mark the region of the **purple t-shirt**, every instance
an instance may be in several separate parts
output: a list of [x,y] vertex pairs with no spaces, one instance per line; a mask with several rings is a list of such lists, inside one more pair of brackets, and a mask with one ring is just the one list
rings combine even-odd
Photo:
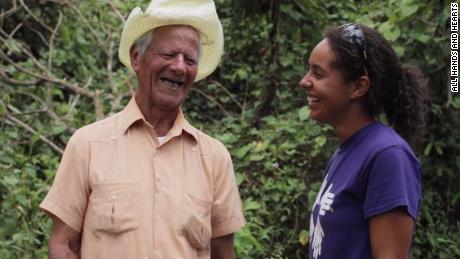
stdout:
[[310,222],[310,259],[357,259],[372,259],[369,228],[369,218],[384,213],[401,206],[405,207],[410,216],[415,220],[419,212],[421,200],[421,166],[408,144],[392,129],[380,123],[376,122],[365,126],[342,144],[330,160],[326,171],[326,175],[313,207]]

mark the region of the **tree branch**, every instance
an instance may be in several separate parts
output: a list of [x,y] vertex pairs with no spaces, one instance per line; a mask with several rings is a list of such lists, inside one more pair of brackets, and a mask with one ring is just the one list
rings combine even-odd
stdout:
[[107,62],[107,70],[108,80],[111,87],[112,97],[111,103],[112,109],[118,107],[119,105],[119,96],[116,82],[115,81],[113,75],[113,51],[115,44],[112,33],[109,38],[111,38],[107,55],[108,55]]
[[[273,71],[274,73],[273,79],[271,80],[271,84],[266,84],[264,90],[264,94],[263,99],[261,105],[258,107],[257,116],[255,121],[258,125],[260,118],[269,115],[272,109],[272,103],[275,98],[277,89],[278,89],[280,78],[278,71]],[[271,53],[272,63],[276,64],[277,60],[278,50],[278,46],[277,37],[279,26],[280,7],[281,3],[276,0],[271,0],[271,11],[270,16],[272,24],[272,29],[269,34],[269,37],[271,45]],[[277,65],[277,70],[279,69]]]
[[14,13],[20,9],[21,7],[18,8],[16,1],[17,0],[14,0],[13,3],[13,7],[10,9],[6,11],[1,10],[2,12],[0,14],[0,20],[2,23],[3,19],[4,18],[5,18],[13,13]]
[[106,47],[103,41],[99,36],[95,30],[94,31],[93,27],[86,18],[77,7],[75,7],[71,2],[70,6],[72,10],[73,9],[83,21],[83,22],[95,38],[100,47],[104,48]]
[[3,69],[0,69],[0,76],[3,80],[5,82],[12,85],[19,86],[36,86],[43,82],[43,80],[41,79],[34,81],[19,81],[11,78],[5,73]]
[[78,86],[78,84],[72,84],[68,82],[64,79],[57,78],[53,76],[54,75],[50,72],[49,71],[48,75],[43,75],[37,74],[33,72],[23,68],[13,61],[0,49],[0,53],[6,61],[12,65],[17,69],[27,74],[36,78],[51,82],[56,84],[62,89],[68,89],[72,91],[83,95],[88,97],[93,98],[95,94],[91,91]]
[[38,23],[49,31],[51,32],[54,30],[48,26],[35,16],[35,15],[28,7],[24,2],[23,0],[19,0],[22,6],[31,17],[38,22]]
[[25,26],[32,31],[35,32],[46,46],[49,47],[49,44],[45,38],[40,31],[39,31],[31,26],[27,23],[25,23]]
[[59,17],[56,25],[50,37],[49,44],[48,63],[48,71],[52,71],[52,57],[54,41],[56,35],[59,27],[62,21],[62,13],[63,12],[59,11]]
[[125,23],[125,19],[123,15],[120,12],[116,6],[113,2],[112,0],[108,0],[108,3],[117,16],[119,17],[123,24]]
[[[48,70],[46,68],[46,67],[41,64],[29,50],[28,48],[23,46],[24,44],[21,42],[17,40],[12,38],[4,31],[0,28],[0,34],[8,37],[9,39],[14,41],[16,47],[20,50],[37,66],[44,71]],[[16,63],[12,61],[11,61],[6,53],[5,54],[5,59],[8,59],[10,63]],[[0,40],[6,43],[6,39],[5,39],[2,37],[0,37]],[[4,53],[2,49],[2,53]]]
[[210,82],[220,87],[233,101],[237,104],[240,109],[242,109],[242,105],[230,91],[223,85],[219,82],[214,80],[211,80]]
[[100,99],[100,94],[103,92],[99,89],[95,91],[95,95],[93,99],[94,101],[95,111],[96,115],[96,119],[99,120],[103,119],[104,117],[104,115],[101,102]]
[[7,119],[8,120],[18,125],[23,128],[27,131],[33,134],[39,135],[39,138],[44,142],[47,144],[54,150],[62,155],[64,151],[64,150],[54,143],[49,139],[43,135],[38,133],[38,132],[29,125],[24,122],[23,122],[12,115],[8,113],[5,114],[7,115],[5,115]]
[[211,96],[207,95],[206,93],[201,90],[197,88],[192,88],[192,91],[194,91],[201,95],[212,102],[216,104],[227,116],[231,116],[231,115],[216,99]]
[[17,31],[19,30],[22,25],[22,23],[19,23],[12,31],[8,36],[10,38],[12,38]]

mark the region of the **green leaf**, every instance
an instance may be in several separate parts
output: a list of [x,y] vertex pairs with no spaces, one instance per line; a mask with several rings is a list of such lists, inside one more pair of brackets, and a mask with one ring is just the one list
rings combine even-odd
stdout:
[[248,74],[246,70],[241,68],[237,70],[236,73],[238,79],[242,80],[247,78],[248,76]]
[[17,108],[14,106],[10,104],[7,105],[7,106],[10,110],[16,114],[21,114],[21,111]]
[[30,167],[26,167],[25,170],[25,171],[29,177],[34,178],[36,178],[36,169],[29,166]]
[[456,109],[460,109],[460,96],[456,96],[447,104],[450,106],[454,107]]
[[315,148],[319,148],[324,146],[327,140],[326,137],[322,136],[319,136],[315,138]]
[[386,39],[390,41],[394,41],[399,37],[401,33],[400,29],[396,27],[388,21],[386,21],[380,25],[378,29],[383,35]]
[[438,144],[438,142],[436,142],[435,145],[436,152],[440,155],[444,154],[443,153],[443,149],[441,144]]
[[6,39],[8,40],[4,41],[5,45],[8,48],[9,52],[8,50],[9,54],[8,52],[9,55],[11,52],[15,53],[19,53],[21,52],[18,46],[19,45],[15,40],[11,39]]
[[301,121],[304,121],[308,119],[310,111],[308,107],[309,106],[305,106],[301,108],[298,112],[298,116]]
[[235,154],[236,157],[240,159],[244,157],[252,147],[252,145],[248,145],[244,146],[236,150],[234,154]]
[[413,3],[413,1],[409,0],[410,1],[405,0],[407,1],[402,1],[400,7],[401,14],[403,18],[409,17],[417,11],[419,7],[419,4]]
[[460,192],[458,192],[458,194],[457,192],[453,198],[452,197],[450,204],[451,202],[451,206],[455,206],[458,202],[460,199]]
[[309,242],[309,234],[308,230],[303,229],[300,233],[299,236],[299,241],[303,246],[307,246]]
[[52,127],[52,135],[56,135],[60,134],[65,131],[65,127],[60,125],[59,125]]
[[399,57],[402,57],[405,53],[406,49],[402,46],[395,46],[394,49],[396,53]]
[[243,181],[244,181],[245,177],[243,174],[239,173],[235,173],[235,177],[237,185],[240,186]]
[[429,155],[433,146],[433,142],[431,142],[425,147],[424,151],[424,155],[427,156]]
[[252,161],[260,161],[264,159],[265,157],[266,159],[266,156],[264,152],[259,152],[251,155],[249,160]]
[[225,133],[225,134],[217,136],[216,136],[221,142],[226,143],[233,143],[236,139],[234,134],[230,133]]
[[423,34],[419,34],[417,38],[416,39],[421,42],[424,43],[428,43],[430,41],[431,37],[427,35]]
[[249,198],[250,199],[247,199],[244,203],[244,207],[246,211],[255,210],[260,209],[262,207],[259,202],[253,201],[253,200]]
[[4,176],[3,182],[4,182],[11,186],[16,186],[14,185],[18,184],[19,180],[16,177],[12,176],[6,176],[5,178]]

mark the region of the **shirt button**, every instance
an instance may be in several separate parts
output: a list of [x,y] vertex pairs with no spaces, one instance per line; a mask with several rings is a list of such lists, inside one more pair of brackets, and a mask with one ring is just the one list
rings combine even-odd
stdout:
[[116,195],[112,195],[112,199],[115,200],[116,199]]
[[194,152],[197,150],[196,147],[192,147],[191,151],[192,150]]

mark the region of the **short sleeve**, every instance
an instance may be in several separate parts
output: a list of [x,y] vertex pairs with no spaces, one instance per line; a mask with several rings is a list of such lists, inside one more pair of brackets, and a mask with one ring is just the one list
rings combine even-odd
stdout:
[[39,207],[48,213],[51,213],[78,232],[81,232],[89,194],[88,169],[89,166],[87,145],[83,139],[81,134],[78,130],[70,139],[66,147],[53,183],[47,195]]
[[401,206],[405,207],[410,215],[415,221],[419,212],[421,200],[421,167],[415,156],[409,153],[398,146],[391,146],[378,153],[370,168],[363,207],[363,215],[367,219],[376,215],[384,213]]
[[213,238],[230,234],[242,228],[245,224],[245,220],[243,215],[240,196],[236,182],[230,155],[225,148],[221,155],[216,155],[214,169],[214,196],[211,214],[212,234]]

